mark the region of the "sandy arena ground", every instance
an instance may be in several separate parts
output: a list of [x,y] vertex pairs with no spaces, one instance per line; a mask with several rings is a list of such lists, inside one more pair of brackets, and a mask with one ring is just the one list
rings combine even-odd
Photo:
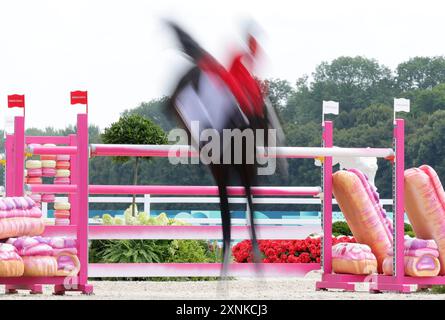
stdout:
[[43,295],[31,295],[26,291],[21,291],[17,294],[11,295],[5,295],[3,290],[0,294],[0,300],[15,299],[148,299],[152,300],[161,299],[195,299],[199,300],[218,299],[242,299],[265,300],[274,299],[285,300],[346,299],[385,299],[438,299],[445,300],[445,294],[434,294],[427,292],[419,292],[408,294],[387,293],[373,294],[365,292],[356,292],[356,293],[336,291],[323,292],[314,290],[315,282],[319,278],[319,274],[313,273],[303,278],[281,278],[256,280],[252,279],[229,280],[225,290],[221,290],[221,283],[216,281],[160,282],[101,281],[93,281],[95,295],[82,295],[76,292],[69,292],[64,296],[53,296],[51,286],[45,286]]

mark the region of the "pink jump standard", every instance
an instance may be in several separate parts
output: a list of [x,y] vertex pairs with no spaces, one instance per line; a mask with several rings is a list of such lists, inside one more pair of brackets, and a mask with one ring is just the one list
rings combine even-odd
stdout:
[[[323,261],[329,260],[329,263],[324,265],[322,279],[316,285],[316,290],[337,289],[342,289],[348,291],[355,291],[360,287],[372,292],[387,291],[393,291],[407,293],[412,291],[412,285],[418,284],[420,285],[445,283],[445,277],[434,277],[428,278],[408,277],[404,275],[404,119],[395,119],[393,140],[395,156],[392,164],[393,172],[393,225],[395,226],[393,235],[394,243],[393,248],[394,252],[393,259],[393,264],[395,272],[393,276],[377,275],[366,276],[345,274],[336,274],[332,273],[331,263],[332,259],[332,249],[328,243],[329,248],[325,245],[323,248]],[[323,190],[325,202],[323,207],[324,223],[324,238],[331,238],[332,230],[332,172],[327,172],[329,179],[324,178]],[[325,227],[327,221],[329,228]],[[329,135],[332,137],[332,130]]]
[[[89,152],[88,139],[88,125],[87,114],[77,114],[77,134],[66,137],[53,136],[25,136],[25,119],[22,115],[14,118],[14,133],[6,136],[6,196],[24,196],[25,189],[29,191],[47,193],[68,194],[71,205],[71,226],[48,226],[43,236],[52,235],[63,236],[67,235],[64,231],[66,227],[75,232],[74,236],[77,240],[77,250],[81,266],[78,274],[74,276],[62,277],[30,277],[0,278],[0,284],[6,284],[6,293],[14,293],[19,289],[27,289],[34,293],[42,293],[42,285],[54,285],[54,294],[62,294],[66,291],[79,291],[90,295],[93,291],[92,285],[88,284],[88,156]],[[47,144],[45,143],[64,144],[69,146],[41,147],[28,148],[26,155],[41,154],[71,154],[71,185],[56,185],[46,184],[24,185],[24,173],[25,145],[34,144]]]

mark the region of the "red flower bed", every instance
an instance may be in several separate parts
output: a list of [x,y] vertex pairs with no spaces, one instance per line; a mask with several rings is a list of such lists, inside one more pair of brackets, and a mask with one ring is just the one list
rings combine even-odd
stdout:
[[[321,247],[321,238],[309,238],[309,237],[303,240],[258,240],[259,247],[262,257],[264,263],[320,263]],[[245,240],[235,245],[232,249],[232,252],[235,262],[244,263],[253,262],[252,253],[252,244],[250,240]],[[349,237],[343,236],[338,238],[334,237],[332,239],[332,244],[334,245],[341,242],[355,242],[355,239]]]

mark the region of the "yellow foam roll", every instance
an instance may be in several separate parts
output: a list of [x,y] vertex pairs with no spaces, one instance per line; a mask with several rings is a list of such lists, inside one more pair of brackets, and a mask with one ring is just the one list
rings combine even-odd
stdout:
[[26,169],[37,169],[42,168],[42,164],[40,160],[27,160],[25,164]]
[[70,177],[70,170],[62,169],[58,169],[56,172],[56,177]]
[[57,210],[70,210],[71,208],[71,206],[69,202],[55,202],[54,205],[54,209]]

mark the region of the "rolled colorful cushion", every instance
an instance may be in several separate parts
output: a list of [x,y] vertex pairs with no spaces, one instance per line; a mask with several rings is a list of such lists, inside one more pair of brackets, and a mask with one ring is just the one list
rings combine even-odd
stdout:
[[42,168],[56,168],[56,161],[52,160],[42,160],[41,163],[42,164]]
[[56,155],[41,155],[40,157],[41,161],[55,161],[56,159]]
[[335,273],[342,273],[362,275],[372,274],[377,272],[377,261],[369,246],[357,243],[339,243],[332,247],[332,268]]
[[426,164],[417,168],[407,169],[404,174],[405,182],[405,209],[414,231],[417,238],[426,239],[434,239],[438,247],[439,253],[439,259],[441,267],[440,275],[445,275],[445,192],[438,176],[434,169]]
[[65,170],[70,169],[70,162],[68,161],[57,161],[56,168],[59,169],[63,169]]
[[368,245],[378,261],[378,272],[382,272],[382,268],[383,262],[392,248],[392,225],[385,212],[382,208],[375,189],[367,181],[366,176],[357,170],[352,169],[347,171],[343,170],[339,170],[333,174],[333,192],[340,208],[357,242]]
[[[55,161],[56,159],[56,155],[41,155],[40,158],[42,160],[46,160]],[[57,145],[53,144],[45,144],[42,146],[47,147],[54,147]],[[42,165],[43,167],[43,164]]]
[[54,205],[54,209],[57,210],[70,210],[71,208],[71,206],[69,202],[55,202]]
[[41,218],[18,217],[16,218],[10,218],[0,219],[0,239],[4,239],[12,237],[23,236],[33,236],[42,234],[44,232],[45,226],[44,220]]
[[25,168],[28,169],[28,173],[29,173],[29,169],[40,169],[42,168],[42,164],[40,160],[27,160],[25,163]]
[[42,171],[42,176],[45,177],[54,177],[56,174],[56,169],[52,168],[43,168]]
[[28,169],[28,178],[37,177],[41,177],[43,172],[41,168],[34,168],[32,169]]
[[60,178],[62,177],[67,178],[65,177],[70,177],[70,170],[62,169],[57,169],[56,172],[56,177]]
[[42,202],[48,202],[46,203],[53,202],[55,201],[55,195],[53,194],[43,194],[42,197]]
[[41,194],[34,193],[30,195],[30,198],[35,202],[40,202],[41,200]]
[[57,161],[70,161],[70,155],[57,155],[56,158]]
[[42,184],[43,180],[42,182],[42,178],[38,177],[28,177],[27,181],[29,185],[30,184]]
[[24,271],[23,276],[55,276],[58,270],[57,259],[52,256],[26,256],[22,257],[24,265]]
[[23,275],[24,271],[24,264],[22,259],[19,255],[16,249],[13,245],[5,243],[0,243],[0,277],[19,277]]
[[55,225],[61,226],[65,226],[70,224],[70,219],[57,219],[56,217],[55,221]]
[[70,178],[62,177],[56,177],[54,180],[54,184],[70,184]]
[[52,237],[50,238],[49,239],[49,244],[55,249],[71,248],[75,248],[77,243],[75,238],[59,237]]
[[[440,271],[439,253],[438,248],[434,240],[425,240],[405,237],[404,264],[405,275],[416,277],[429,277],[438,275]],[[383,264],[383,271],[385,275],[393,275],[393,253],[389,251],[387,259],[386,257]]]
[[70,211],[68,210],[55,210],[54,215],[55,218],[58,219],[69,219],[70,217]]

